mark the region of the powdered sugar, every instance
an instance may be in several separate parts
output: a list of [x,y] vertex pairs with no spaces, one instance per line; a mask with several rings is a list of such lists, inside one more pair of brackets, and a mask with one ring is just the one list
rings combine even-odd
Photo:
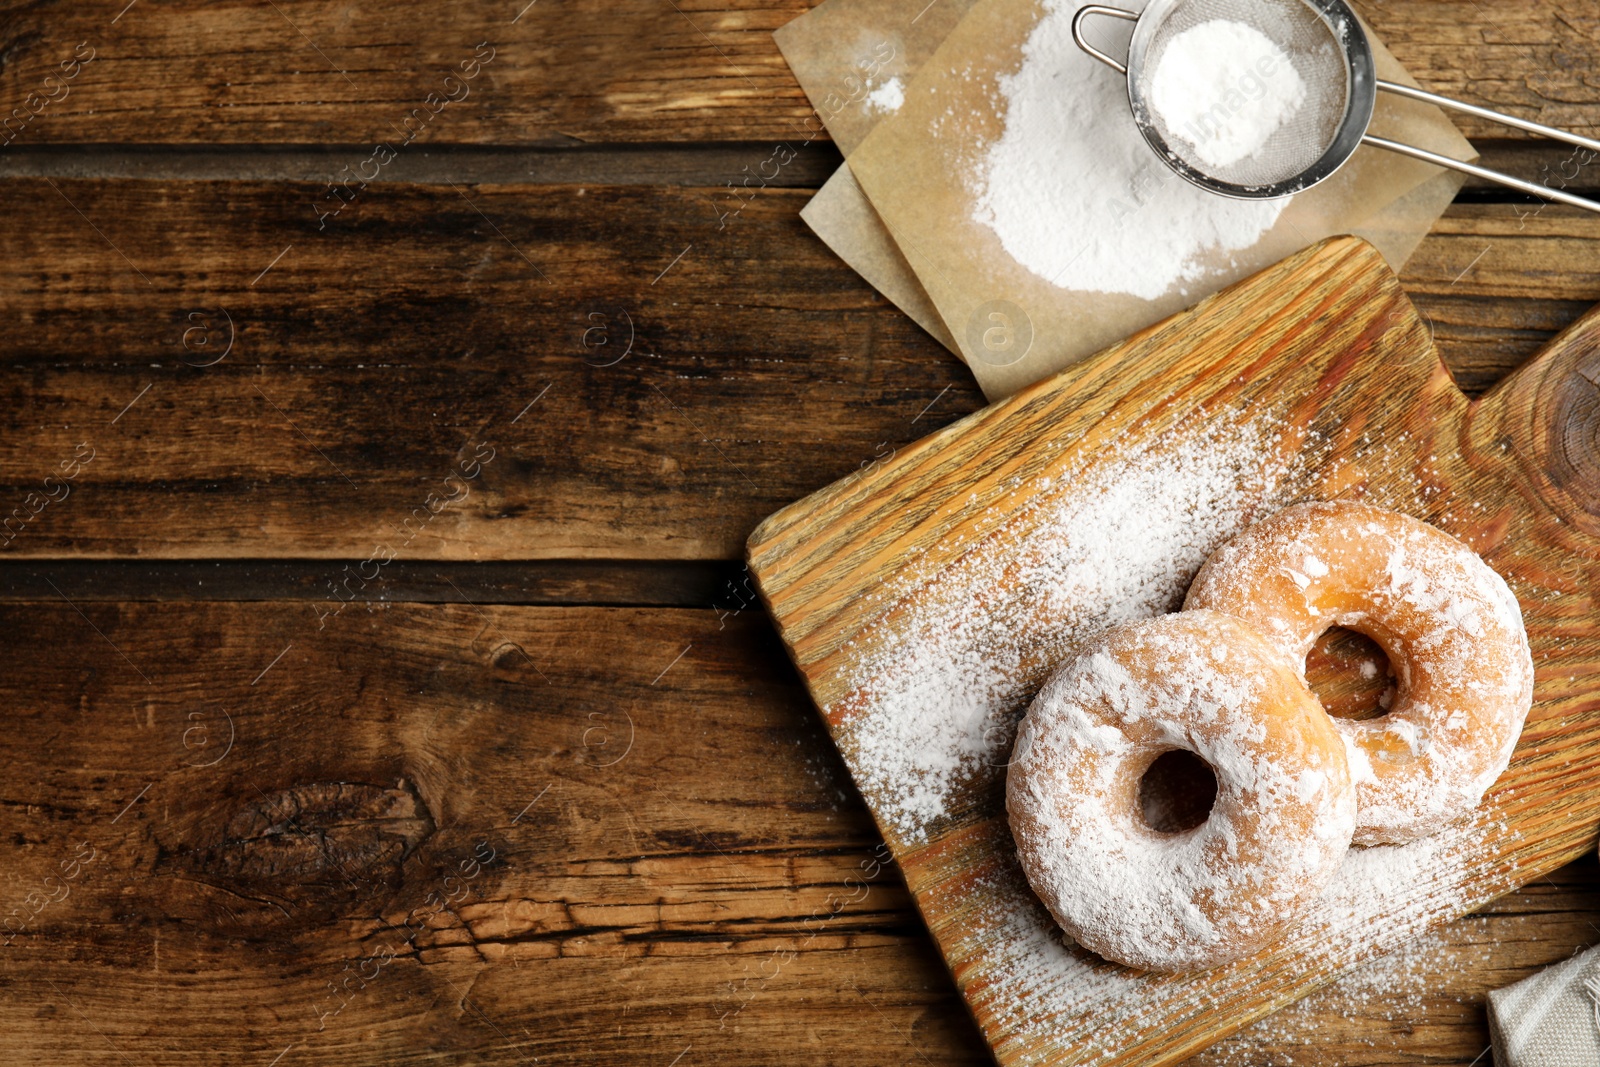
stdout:
[[[1508,764],[1532,699],[1533,668],[1519,605],[1504,581],[1468,547],[1436,528],[1402,514],[1347,501],[1300,505],[1278,513],[1220,549],[1191,588],[1186,604],[1228,612],[1253,624],[1299,666],[1317,635],[1333,624],[1366,631],[1392,652],[1400,698],[1387,716],[1363,721],[1338,720],[1337,727],[1351,739],[1351,769],[1359,787],[1361,812],[1356,842],[1402,841],[1432,831],[1475,805]],[[1295,569],[1312,559],[1325,564],[1316,578]]]
[[905,97],[903,85],[899,77],[893,77],[867,94],[864,99],[866,107],[872,112],[896,112],[903,105]]
[[989,146],[972,181],[976,194],[973,219],[993,230],[1006,252],[1025,268],[1061,289],[1125,294],[1152,300],[1229,262],[1229,254],[1253,246],[1276,221],[1289,200],[1239,201],[1204,192],[1175,175],[1156,156],[1135,127],[1122,78],[1083,53],[1072,40],[1071,21],[1080,0],[1046,0],[1043,13],[1024,46],[1022,67],[997,79],[1005,110],[1005,132]]
[[[1328,1016],[1410,1026],[1437,1009],[1437,1000],[1448,997],[1452,976],[1466,969],[1463,965],[1482,962],[1483,944],[1463,945],[1434,931],[1400,945],[1392,952],[1353,969],[1338,980],[1207,1050],[1205,1061],[1217,1067],[1261,1067],[1266,1044],[1277,1054],[1271,1062],[1289,1064],[1299,1062],[1296,1057],[1282,1055],[1283,1047],[1315,1046],[1321,1027]],[[1487,919],[1473,917],[1459,920],[1456,927],[1483,937]],[[1374,1024],[1364,1043],[1374,1046],[1392,1039],[1388,1029]],[[1346,1024],[1338,1028],[1341,1039],[1351,1041],[1354,1028]],[[1326,1062],[1326,1055],[1313,1054],[1311,1062]]]
[[995,536],[973,547],[958,565],[938,576],[852,672],[851,694],[839,709],[858,779],[878,815],[908,838],[922,838],[957,785],[982,771],[997,777],[1009,751],[1013,727],[1046,672],[1067,659],[1074,647],[1113,624],[1150,617],[1177,608],[1195,571],[1216,546],[1243,527],[1285,472],[1274,460],[1273,432],[1260,424],[1218,424],[1205,432],[1173,433],[1140,453],[1106,461],[1069,479],[1045,477],[1017,522],[1027,526],[1018,540]]
[[[1187,970],[1235,959],[1271,939],[1327,883],[1350,845],[1356,806],[1338,734],[1279,653],[1241,622],[1216,612],[1198,611],[1167,615],[1109,630],[1052,678],[1030,709],[1019,735],[1007,783],[1007,805],[1022,864],[1041,899],[1075,937],[1110,959],[1160,970]],[[1196,753],[1216,771],[1216,806],[1203,825],[1182,834],[1157,834],[1139,816],[1134,785],[1150,759],[1174,747]],[[1092,727],[1111,726],[1117,742],[1107,748]]]
[[1312,768],[1306,768],[1296,780],[1294,787],[1296,797],[1303,801],[1308,801],[1317,795],[1325,786],[1327,779],[1327,774],[1323,771]]
[[[968,967],[963,984],[980,1018],[995,1018],[997,1029],[1029,1032],[1031,1041],[1010,1062],[1046,1062],[1055,1050],[1071,1050],[1080,1066],[1126,1055],[1126,1035],[1213,1010],[1235,1011],[1257,983],[1280,983],[1285,976],[1276,968],[1228,967],[1178,976],[1141,973],[1110,964],[1065,940],[1016,869],[1007,867],[974,884],[962,883],[964,918],[977,927],[963,936],[984,946],[981,956],[951,961]],[[1349,850],[1335,878],[1314,902],[1307,918],[1273,948],[1278,960],[1292,961],[1293,973],[1305,992],[1354,963],[1407,944],[1438,923],[1515,884],[1515,871],[1504,869],[1485,839],[1506,836],[1505,825],[1480,812],[1436,835],[1403,845]],[[937,903],[940,886],[929,895]]]
[[1306,97],[1306,87],[1290,60],[1274,42],[1253,26],[1225,18],[1199,23],[1173,36],[1161,53],[1150,84],[1150,101],[1165,125],[1188,143],[1199,160],[1216,167],[1225,167],[1258,153],[1275,132],[1298,112]]

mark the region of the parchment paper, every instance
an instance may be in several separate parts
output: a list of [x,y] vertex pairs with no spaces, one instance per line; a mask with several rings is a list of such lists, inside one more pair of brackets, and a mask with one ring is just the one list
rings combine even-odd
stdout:
[[848,157],[888,112],[874,107],[866,97],[895,78],[907,85],[971,9],[977,0],[827,0],[774,32],[774,40],[840,151]]
[[[1327,235],[1351,231],[1369,239],[1398,270],[1455,196],[1462,180],[1455,174],[1365,148],[1337,177],[1297,199],[1260,243],[1202,280],[1155,301],[1065,291],[1049,286],[1013,261],[987,228],[971,222],[971,194],[958,186],[942,153],[980,150],[1004,125],[988,95],[993,79],[939,78],[940,70],[1010,71],[1040,12],[1036,3],[1011,0],[937,0],[918,17],[889,0],[829,0],[776,34],[780,47],[839,144],[848,153],[866,139],[870,153],[850,160],[801,213],[810,226],[870,283],[969,364],[989,399],[999,399]],[[1372,131],[1466,159],[1473,150],[1437,108],[1381,95]],[[965,98],[955,104],[975,117],[952,147],[926,130],[932,107],[920,101],[942,95],[948,86]],[[1032,327],[1029,348],[1019,353],[1015,334],[960,328],[979,308],[1002,299]],[[908,102],[892,116],[871,106],[873,92],[893,77],[901,80]],[[1372,41],[1381,77],[1416,84],[1375,36]],[[849,167],[863,164],[875,178],[889,218],[881,218]],[[939,48],[932,47],[932,37],[953,22],[958,26]],[[863,62],[851,52],[874,58],[893,52],[889,62]],[[984,341],[995,336],[1013,343],[992,350]],[[881,122],[885,134],[870,135]]]
[[[801,218],[857,273],[951,351],[960,356],[960,349],[911,267],[846,164],[840,167],[801,211]],[[991,401],[1000,397],[990,393],[979,375],[979,383]]]

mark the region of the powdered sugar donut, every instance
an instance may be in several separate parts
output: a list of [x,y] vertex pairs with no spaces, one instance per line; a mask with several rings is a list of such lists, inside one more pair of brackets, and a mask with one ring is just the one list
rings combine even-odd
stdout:
[[1185,607],[1216,609],[1246,620],[1289,656],[1303,675],[1305,658],[1318,635],[1335,624],[1369,635],[1388,653],[1396,673],[1398,694],[1386,716],[1362,721],[1334,720],[1348,740],[1359,808],[1355,840],[1357,844],[1398,843],[1434,832],[1473,808],[1507,765],[1532,701],[1533,666],[1519,605],[1504,581],[1467,546],[1421,520],[1368,505],[1335,501],[1291,507],[1240,534],[1208,559],[1188,594]]
[[[1341,739],[1309,690],[1265,639],[1234,617],[1197,610],[1114,628],[1086,646],[1045,685],[1020,727],[1007,782],[1007,808],[1021,863],[1033,888],[1063,928],[1082,945],[1110,959],[1143,969],[1182,970],[1211,966],[1246,955],[1293,922],[1333,875],[1351,842],[1356,804]],[[1140,779],[1158,756],[1176,749],[1190,750],[1208,763],[1217,776],[1217,798],[1206,821],[1190,831],[1162,834],[1143,821],[1139,798]]]

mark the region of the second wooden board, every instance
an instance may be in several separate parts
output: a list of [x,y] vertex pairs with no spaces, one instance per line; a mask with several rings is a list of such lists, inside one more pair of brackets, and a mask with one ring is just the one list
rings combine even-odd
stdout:
[[[1057,376],[951,426],[772,516],[750,539],[750,563],[784,640],[893,850],[958,984],[1003,1064],[1171,1064],[1338,976],[1344,970],[1536,877],[1592,846],[1600,813],[1600,567],[1600,314],[1591,314],[1495,391],[1470,405],[1442,367],[1428,331],[1382,259],[1364,242],[1345,237],[1323,243]],[[1200,562],[1247,523],[1298,500],[1359,498],[1425,518],[1472,545],[1510,584],[1522,604],[1538,671],[1535,704],[1512,765],[1480,807],[1444,833],[1401,847],[1355,849],[1310,917],[1276,945],[1230,966],[1189,974],[1138,973],[1104,961],[1064,939],[1019,872],[1003,808],[1004,767],[1016,723],[1043,679],[1077,642],[1111,624],[1175,609]]]

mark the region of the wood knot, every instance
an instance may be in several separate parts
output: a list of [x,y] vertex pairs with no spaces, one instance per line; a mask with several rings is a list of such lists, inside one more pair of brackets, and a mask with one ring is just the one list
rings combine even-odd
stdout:
[[412,784],[403,780],[394,788],[346,782],[314,783],[256,796],[231,814],[212,840],[182,851],[186,877],[201,887],[202,898],[221,894],[223,900],[212,899],[203,910],[212,925],[221,917],[227,927],[251,927],[290,918],[303,923],[317,924],[350,913],[354,908],[391,897],[401,885],[403,863],[435,829],[434,822]]
[[1595,348],[1579,361],[1563,387],[1554,392],[1549,416],[1550,452],[1546,462],[1547,476],[1578,505],[1580,516],[1600,517],[1600,348]]

